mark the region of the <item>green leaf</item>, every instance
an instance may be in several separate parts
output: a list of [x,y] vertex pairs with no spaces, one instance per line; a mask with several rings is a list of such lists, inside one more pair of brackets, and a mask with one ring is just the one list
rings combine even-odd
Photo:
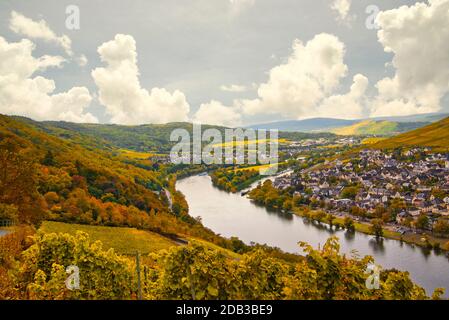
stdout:
[[207,290],[210,295],[216,297],[218,296],[218,289],[210,285],[208,285]]

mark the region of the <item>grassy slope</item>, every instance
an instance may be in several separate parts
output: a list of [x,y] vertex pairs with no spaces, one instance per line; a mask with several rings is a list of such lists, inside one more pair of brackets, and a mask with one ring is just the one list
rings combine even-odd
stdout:
[[331,131],[334,133],[340,135],[392,135],[396,134],[410,131],[415,129],[420,128],[430,123],[428,122],[397,122],[386,120],[364,120],[349,126],[337,128]]
[[[90,237],[92,241],[101,241],[105,249],[113,248],[117,253],[125,255],[133,255],[137,251],[141,254],[146,254],[164,249],[168,249],[179,244],[158,234],[149,231],[134,229],[136,228],[117,227],[97,226],[74,224],[50,221],[44,221],[39,230],[45,233],[66,233],[74,235],[78,231],[86,232]],[[199,242],[204,245],[212,249],[220,251],[231,259],[238,259],[240,255],[229,250],[220,247],[214,244],[201,239],[190,237],[186,240]]]
[[339,128],[334,129],[332,132],[339,135],[352,135],[373,134],[391,134],[397,130],[398,124],[394,122],[386,121],[380,121],[366,120],[354,124],[350,126]]
[[44,221],[40,229],[45,233],[63,233],[74,234],[78,231],[83,231],[90,235],[91,239],[94,241],[100,240],[103,244],[105,249],[114,248],[117,253],[121,254],[130,255],[138,251],[142,254],[158,251],[162,249],[167,249],[177,244],[171,240],[160,235],[149,231],[139,230],[134,228],[116,227],[97,226],[73,224],[49,221]]
[[414,147],[412,146],[433,147],[443,151],[449,151],[449,118],[447,118],[424,127],[408,132],[380,142],[373,145],[373,147],[387,149],[403,146]]

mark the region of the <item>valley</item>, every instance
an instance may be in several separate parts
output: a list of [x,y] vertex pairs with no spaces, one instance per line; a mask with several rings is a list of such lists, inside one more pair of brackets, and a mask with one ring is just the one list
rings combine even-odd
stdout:
[[[367,163],[372,155],[379,158],[383,144],[390,146],[398,138],[382,139],[369,134],[344,136],[327,133],[280,132],[278,170],[285,173],[278,177],[265,177],[258,173],[265,165],[172,165],[167,152],[173,145],[169,138],[170,130],[177,124],[131,127],[103,125],[80,125],[68,123],[38,122],[18,117],[0,116],[1,160],[4,176],[1,200],[3,221],[9,221],[16,225],[13,232],[1,238],[6,243],[20,241],[21,246],[0,253],[4,263],[0,272],[16,273],[16,279],[22,279],[21,271],[7,268],[18,263],[25,263],[21,258],[23,252],[39,254],[35,247],[58,246],[86,246],[90,255],[108,259],[110,267],[117,265],[124,276],[133,278],[134,253],[140,252],[146,272],[145,297],[179,297],[181,293],[159,291],[163,284],[156,285],[154,276],[164,282],[163,268],[171,268],[169,261],[181,264],[181,252],[197,255],[212,255],[215,262],[226,268],[241,268],[243,263],[254,263],[260,254],[274,263],[287,266],[304,263],[304,255],[309,256],[312,248],[304,243],[302,250],[297,244],[300,240],[319,247],[325,243],[331,247],[339,240],[342,255],[356,249],[363,255],[371,256],[387,268],[397,268],[402,281],[411,281],[403,271],[410,271],[412,279],[425,288],[427,294],[446,284],[441,281],[447,261],[444,255],[426,247],[415,252],[413,247],[387,238],[414,242],[384,224],[381,233],[372,238],[359,232],[375,234],[370,222],[354,221],[355,233],[349,227],[340,212],[352,212],[350,206],[329,210],[325,219],[313,216],[326,201],[313,196],[326,196],[321,189],[326,181],[319,181],[319,189],[315,195],[311,185],[295,190],[290,183],[297,177],[308,183],[301,173],[312,175],[335,166],[344,176],[328,172],[325,176],[338,178],[346,192],[352,180],[344,172],[348,155],[354,159],[355,152],[368,152]],[[272,183],[270,201],[255,201],[270,208],[265,209],[252,203],[244,195],[254,199],[260,183]],[[224,284],[206,288],[200,297],[231,297],[222,291]],[[411,138],[406,138],[410,144],[409,153],[436,157],[428,150],[416,149]],[[39,282],[41,292],[55,292],[51,282]],[[426,241],[437,249],[445,250],[445,240],[437,246],[430,233]],[[275,294],[267,289],[259,298],[267,294],[271,297],[286,298],[284,289]],[[421,271],[430,268],[425,261],[431,261],[436,280]],[[23,279],[18,285],[34,288],[39,283],[29,283]],[[19,239],[36,234],[34,244]],[[409,294],[421,296],[420,289],[414,286]],[[445,131],[439,122],[429,127]],[[6,289],[12,280],[7,277],[2,280]],[[230,296],[242,298],[241,288]],[[443,146],[437,141],[432,145],[440,150]],[[51,260],[44,260],[41,267],[46,268]],[[413,232],[414,224],[408,224],[409,231]],[[435,164],[445,160],[435,157]],[[403,258],[393,260],[389,254]],[[351,263],[360,264],[355,256]],[[213,188],[211,181],[223,190]],[[386,286],[382,294],[390,294]],[[64,292],[65,297],[71,296],[70,292]],[[106,297],[97,291],[97,297]],[[419,237],[414,243],[421,245]],[[323,250],[315,254],[326,255]],[[58,275],[49,273],[50,279]],[[332,254],[340,255],[339,249]]]

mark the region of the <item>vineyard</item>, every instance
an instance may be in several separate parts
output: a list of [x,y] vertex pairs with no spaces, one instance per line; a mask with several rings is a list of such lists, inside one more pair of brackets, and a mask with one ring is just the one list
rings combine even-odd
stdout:
[[[367,265],[373,262],[371,257],[348,257],[340,254],[338,239],[331,237],[319,251],[304,243],[300,243],[307,256],[297,263],[290,263],[271,257],[261,249],[255,249],[236,258],[227,257],[223,252],[194,241],[185,246],[174,246],[144,256],[139,270],[133,258],[117,254],[113,249],[106,249],[100,241],[92,241],[88,234],[80,231],[73,235],[65,233],[34,233],[30,227],[19,227],[16,232],[0,238],[0,299],[137,299],[141,289],[143,299],[192,299],[196,300],[219,299],[369,299],[428,299],[424,290],[410,280],[408,273],[395,270],[382,270],[380,277],[380,288],[372,291],[365,286]],[[78,290],[68,290],[66,284],[66,266],[78,266],[80,285]],[[437,300],[444,292],[438,288],[431,297]],[[140,273],[141,283],[140,291],[138,285],[137,269]]]

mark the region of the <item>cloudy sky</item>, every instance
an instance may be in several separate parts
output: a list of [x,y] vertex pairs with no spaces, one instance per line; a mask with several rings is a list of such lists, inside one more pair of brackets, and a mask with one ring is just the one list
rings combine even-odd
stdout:
[[367,1],[363,0],[137,0],[128,1],[110,0],[13,0],[2,0],[0,4],[0,113],[23,115],[39,120],[133,124],[190,121],[231,126],[289,119],[328,117],[351,119],[368,117],[449,111],[449,0],[410,1],[406,0]]

